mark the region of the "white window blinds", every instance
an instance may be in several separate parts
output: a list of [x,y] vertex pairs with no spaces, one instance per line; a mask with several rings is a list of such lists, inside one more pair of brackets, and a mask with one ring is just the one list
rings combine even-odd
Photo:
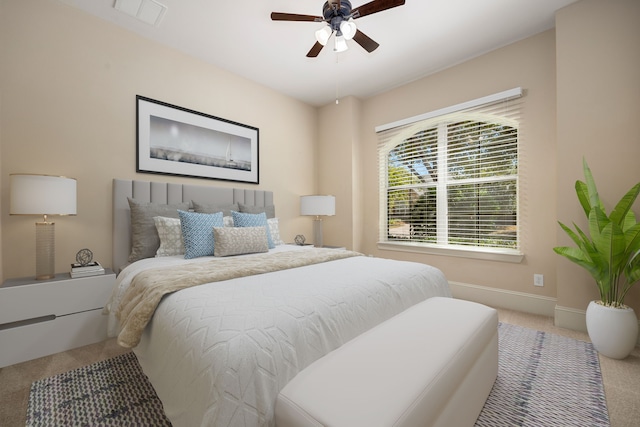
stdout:
[[401,242],[419,245],[432,245],[448,247],[471,247],[488,250],[519,250],[518,209],[518,148],[522,89],[519,88],[376,128],[379,138],[380,214],[380,241],[385,242]]

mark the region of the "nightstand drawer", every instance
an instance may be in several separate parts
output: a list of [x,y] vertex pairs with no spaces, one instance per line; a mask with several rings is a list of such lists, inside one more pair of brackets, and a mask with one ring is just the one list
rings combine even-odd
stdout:
[[102,309],[110,297],[115,283],[115,273],[107,270],[106,274],[72,279],[69,274],[58,274],[53,280],[37,281],[32,278],[7,280],[0,289],[0,367],[6,366],[101,341],[107,339],[107,316],[102,314]]
[[107,316],[102,314],[102,309],[88,311],[62,316],[36,323],[0,330],[0,368],[33,359],[102,341],[107,339]]
[[0,289],[0,326],[4,324],[29,319],[52,315],[60,316],[104,307],[110,296],[115,282],[115,275],[110,272],[103,275],[72,279],[69,275],[57,275],[54,280],[36,282],[32,279],[14,279],[6,281]]

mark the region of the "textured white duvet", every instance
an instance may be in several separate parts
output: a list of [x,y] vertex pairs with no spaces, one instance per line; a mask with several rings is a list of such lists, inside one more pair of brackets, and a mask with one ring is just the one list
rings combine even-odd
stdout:
[[[432,296],[451,296],[447,281],[439,270],[423,264],[360,256],[282,271],[203,285],[179,291],[164,298],[134,351],[162,402],[166,413],[174,426],[273,426],[273,410],[278,391],[303,368],[347,341],[414,304]],[[126,268],[118,277],[118,284],[109,307],[115,307],[123,290],[138,271],[163,265],[196,262],[212,259],[186,260],[177,257],[142,260]],[[110,336],[117,332],[117,323],[110,318]],[[306,249],[283,245],[274,251]]]

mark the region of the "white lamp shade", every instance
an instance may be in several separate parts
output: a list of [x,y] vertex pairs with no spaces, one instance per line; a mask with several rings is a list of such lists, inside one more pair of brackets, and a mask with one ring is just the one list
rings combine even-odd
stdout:
[[323,27],[315,32],[315,36],[317,41],[322,45],[325,46],[332,33],[331,29],[328,25],[324,25]]
[[328,195],[313,195],[309,196],[302,196],[300,202],[300,215],[325,216],[331,216],[335,215],[335,197]]
[[75,179],[56,176],[25,174],[11,174],[10,179],[10,215],[75,215],[77,211],[77,203],[76,199],[77,183]]
[[350,20],[343,20],[340,24],[340,31],[346,40],[351,40],[355,36],[357,29],[356,25],[353,21],[353,19],[348,19]]
[[344,37],[345,36],[336,36],[335,39],[334,51],[337,52],[343,52],[347,50],[348,50],[348,46]]

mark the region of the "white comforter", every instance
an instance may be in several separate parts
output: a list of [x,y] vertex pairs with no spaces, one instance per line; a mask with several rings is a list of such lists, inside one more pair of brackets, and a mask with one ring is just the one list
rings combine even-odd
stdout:
[[[134,351],[164,405],[165,412],[174,426],[272,426],[275,400],[279,390],[303,368],[347,341],[418,302],[433,296],[451,296],[447,281],[439,270],[423,264],[360,256],[305,267],[203,285],[179,291],[164,298]],[[123,291],[137,273],[148,268],[208,260],[213,258],[187,260],[177,257],[146,259],[127,267],[118,277],[118,284],[109,306],[113,312]],[[113,337],[117,332],[117,322],[111,317],[109,333]],[[278,246],[274,251],[300,249],[294,246]]]

